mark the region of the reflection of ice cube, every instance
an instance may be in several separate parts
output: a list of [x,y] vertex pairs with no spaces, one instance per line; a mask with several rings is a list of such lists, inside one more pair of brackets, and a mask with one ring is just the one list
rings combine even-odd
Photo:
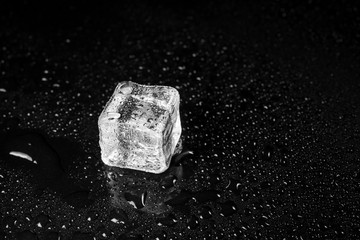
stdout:
[[137,84],[131,81],[119,83],[110,99],[99,117],[98,123],[100,135],[101,156],[104,163],[110,166],[114,166],[156,173],[161,173],[167,169],[181,134],[181,126],[179,110],[180,97],[178,91],[172,87],[164,86],[149,86]]

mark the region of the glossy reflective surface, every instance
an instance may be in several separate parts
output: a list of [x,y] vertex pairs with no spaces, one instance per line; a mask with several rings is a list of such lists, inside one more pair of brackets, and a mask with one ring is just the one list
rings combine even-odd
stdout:
[[[359,61],[358,36],[359,24],[357,8],[345,3],[340,6],[329,4],[320,5],[311,1],[296,5],[291,3],[229,4],[199,3],[192,8],[180,2],[174,6],[127,3],[123,5],[93,5],[89,3],[21,4],[1,8],[1,38],[0,126],[0,238],[13,239],[263,239],[356,239],[360,229],[358,203],[360,186],[359,159]],[[183,153],[173,158],[170,168],[160,175],[115,169],[102,164],[98,142],[97,118],[117,83],[124,80],[177,87],[181,95]]]

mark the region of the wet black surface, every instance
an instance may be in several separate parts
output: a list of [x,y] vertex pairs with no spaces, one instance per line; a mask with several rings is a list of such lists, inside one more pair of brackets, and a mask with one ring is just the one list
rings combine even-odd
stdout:
[[[0,53],[0,239],[269,239],[357,239],[360,233],[359,106],[360,100],[359,67],[360,9],[346,2],[320,4],[315,1],[299,3],[240,3],[176,2],[153,5],[146,3],[69,3],[16,3],[1,7]],[[128,79],[143,84],[157,84],[175,86],[181,94],[182,139],[184,148],[182,154],[175,156],[169,170],[159,175],[106,167],[101,162],[98,141],[97,118],[117,83]]]

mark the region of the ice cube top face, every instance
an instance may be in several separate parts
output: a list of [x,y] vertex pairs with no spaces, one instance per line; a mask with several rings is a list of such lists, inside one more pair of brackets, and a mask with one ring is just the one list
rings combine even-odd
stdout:
[[150,86],[137,84],[133,82],[121,82],[117,86],[112,96],[106,105],[99,118],[98,125],[99,125],[100,137],[101,156],[104,163],[108,165],[156,173],[160,173],[166,170],[169,166],[171,157],[179,140],[181,133],[181,126],[179,110],[180,97],[178,91],[174,88],[166,86]]

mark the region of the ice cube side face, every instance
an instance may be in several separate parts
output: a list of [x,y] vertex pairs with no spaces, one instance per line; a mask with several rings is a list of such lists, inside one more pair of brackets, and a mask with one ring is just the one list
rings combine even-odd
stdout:
[[137,84],[133,82],[121,82],[117,86],[113,94],[107,103],[98,120],[101,154],[102,161],[107,165],[155,173],[160,173],[164,171],[169,167],[170,161],[181,134],[181,124],[179,110],[180,97],[178,91],[174,88],[166,86],[149,86]]

